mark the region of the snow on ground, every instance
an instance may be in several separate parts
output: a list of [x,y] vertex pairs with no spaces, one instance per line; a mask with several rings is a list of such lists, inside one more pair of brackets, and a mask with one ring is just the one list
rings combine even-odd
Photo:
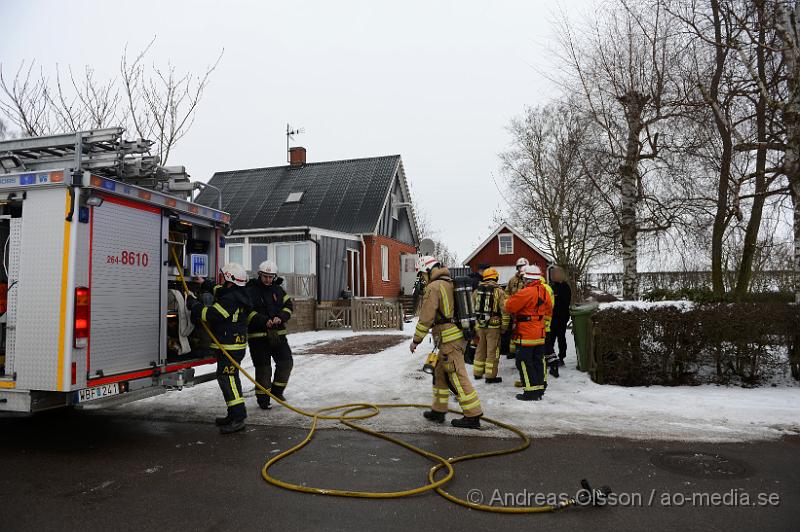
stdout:
[[[692,387],[624,387],[594,384],[587,375],[575,369],[576,359],[572,337],[568,332],[569,353],[559,379],[550,378],[545,400],[538,402],[522,402],[515,399],[513,383],[518,377],[512,360],[502,359],[500,374],[505,381],[499,384],[476,383],[486,416],[518,426],[534,437],[574,434],[665,440],[738,441],[768,439],[800,433],[800,388],[795,383],[751,389],[708,385]],[[431,395],[431,377],[420,370],[431,345],[427,339],[412,356],[406,342],[373,355],[354,356],[336,355],[298,355],[294,357],[294,368],[286,394],[291,403],[308,410],[335,404],[365,402],[429,403]],[[114,408],[115,414],[159,419],[207,421],[224,413],[222,397],[215,380],[204,384]],[[448,425],[433,425],[423,419],[419,409],[393,409],[384,411],[379,417],[363,422],[368,427],[394,432],[458,433]],[[311,421],[277,405],[267,412],[257,408],[252,384],[245,383],[249,420],[251,424],[308,427]],[[289,335],[293,348],[350,336],[351,331],[326,331]],[[506,438],[510,433],[484,422],[484,430],[471,434]],[[400,334],[410,337],[414,326],[412,322]],[[322,422],[321,427],[340,426],[334,422]],[[252,370],[248,356],[245,360],[245,369]],[[458,408],[455,400],[451,398],[451,408]]]
[[694,308],[695,304],[694,302],[685,300],[674,300],[670,301],[656,301],[652,302],[644,301],[619,301],[603,303],[599,304],[600,309],[620,309],[625,310],[640,309],[645,310],[654,308],[673,307],[677,308],[685,312]]

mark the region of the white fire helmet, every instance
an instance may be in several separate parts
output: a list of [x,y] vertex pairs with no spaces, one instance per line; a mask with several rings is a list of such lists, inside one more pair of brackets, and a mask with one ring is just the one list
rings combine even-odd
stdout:
[[239,286],[245,286],[247,282],[247,273],[244,267],[237,263],[228,263],[221,268],[225,280]]
[[277,267],[276,263],[271,260],[267,260],[262,262],[259,266],[258,274],[276,275],[278,274]]
[[521,257],[517,260],[516,264],[517,268],[524,267],[529,265],[529,260],[523,257]]
[[416,264],[416,273],[428,273],[435,267],[440,264],[438,259],[432,256],[427,255],[418,257]]
[[542,280],[542,273],[540,268],[536,265],[530,265],[525,267],[523,273],[523,277],[527,282],[531,282],[537,280]]

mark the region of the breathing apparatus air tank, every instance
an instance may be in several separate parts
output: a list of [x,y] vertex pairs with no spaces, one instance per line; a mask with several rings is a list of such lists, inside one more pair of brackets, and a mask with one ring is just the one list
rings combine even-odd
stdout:
[[495,291],[495,287],[485,284],[480,284],[476,290],[477,296],[477,300],[476,317],[479,324],[483,326],[491,320],[495,303],[494,299]]
[[454,323],[465,332],[473,332],[476,325],[476,318],[473,303],[472,280],[468,277],[463,276],[455,278],[453,282],[455,303],[454,308]]
[[413,307],[415,314],[419,307],[419,304],[421,299],[424,293],[425,287],[425,282],[421,275],[418,274],[413,288],[412,295]]

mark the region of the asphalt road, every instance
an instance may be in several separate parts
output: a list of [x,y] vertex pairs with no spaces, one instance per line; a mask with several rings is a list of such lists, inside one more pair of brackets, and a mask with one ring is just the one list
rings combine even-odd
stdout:
[[[262,463],[278,449],[285,449],[306,434],[303,430],[258,426],[232,436],[219,436],[211,424],[163,422],[115,418],[90,412],[50,413],[26,419],[0,419],[0,529],[6,532],[21,530],[280,530],[461,530],[533,527],[550,531],[565,530],[778,530],[800,530],[800,437],[765,443],[737,444],[666,443],[580,437],[564,437],[536,440],[529,450],[515,455],[458,465],[455,479],[448,486],[453,493],[500,504],[499,497],[512,504],[563,493],[576,494],[582,478],[614,488],[619,505],[600,508],[582,507],[551,514],[499,515],[461,508],[432,493],[396,500],[348,499],[293,493],[266,484],[259,474]],[[429,464],[425,460],[391,444],[347,430],[323,430],[309,447],[275,467],[274,474],[281,479],[319,486],[363,490],[391,490],[409,488],[424,482]],[[400,437],[446,456],[509,445],[505,440],[423,434]],[[743,506],[746,496],[753,503],[761,496],[764,506]]]

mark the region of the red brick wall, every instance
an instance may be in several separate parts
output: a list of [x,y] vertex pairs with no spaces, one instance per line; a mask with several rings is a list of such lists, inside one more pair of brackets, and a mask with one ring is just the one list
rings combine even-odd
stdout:
[[[468,265],[472,271],[476,271],[479,264],[485,263],[494,266],[514,266],[518,258],[523,257],[527,258],[531,263],[538,265],[544,273],[547,268],[547,261],[537,252],[512,233],[514,242],[513,247],[513,254],[505,255],[500,255],[499,250],[499,235],[494,238],[469,261]],[[502,230],[500,234],[505,234]]]
[[[401,276],[401,254],[410,253],[416,253],[414,246],[383,236],[364,236],[365,245],[367,293],[368,296],[380,296],[393,298],[400,296]],[[389,257],[389,281],[383,281],[381,273],[381,246],[387,246]]]

